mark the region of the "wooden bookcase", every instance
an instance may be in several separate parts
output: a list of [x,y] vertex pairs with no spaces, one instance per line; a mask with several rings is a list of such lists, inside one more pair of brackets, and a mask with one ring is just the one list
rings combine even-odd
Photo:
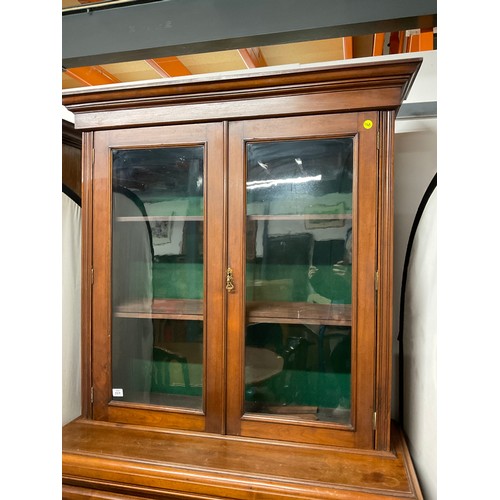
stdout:
[[83,225],[82,291],[83,415],[63,429],[63,498],[420,498],[420,492],[401,431],[391,422],[393,169],[394,118],[419,69],[421,58],[374,63],[305,66],[292,69],[256,71],[69,90],[63,93],[63,104],[75,114],[75,123],[83,137],[82,215]]

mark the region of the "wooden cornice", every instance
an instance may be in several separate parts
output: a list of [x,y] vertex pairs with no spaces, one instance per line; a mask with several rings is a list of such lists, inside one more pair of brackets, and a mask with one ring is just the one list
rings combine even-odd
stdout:
[[422,62],[422,58],[412,58],[378,62],[330,65],[306,65],[288,69],[254,71],[238,73],[199,75],[171,80],[167,79],[150,81],[146,86],[144,82],[64,90],[62,104],[75,113],[104,110],[139,108],[157,106],[219,101],[295,94],[328,92],[370,89],[399,88],[401,99],[404,99]]

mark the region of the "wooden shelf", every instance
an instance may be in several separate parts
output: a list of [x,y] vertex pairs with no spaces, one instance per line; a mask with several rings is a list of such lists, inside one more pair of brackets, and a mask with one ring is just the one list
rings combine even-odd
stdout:
[[320,220],[352,220],[352,214],[303,214],[299,215],[293,214],[270,214],[268,215],[248,215],[247,218],[249,220],[283,220],[296,221],[313,220],[311,221]]
[[305,302],[247,302],[247,321],[254,323],[260,322],[273,323],[303,323],[307,324],[349,326],[351,325],[351,305],[327,304],[313,304]]
[[258,498],[273,500],[291,499],[330,500],[364,499],[368,500],[399,499],[423,499],[402,433],[394,424],[391,436],[391,452],[372,452],[351,450],[326,446],[306,446],[274,441],[255,440],[210,434],[179,432],[92,421],[81,419],[64,426],[62,443],[63,457],[63,499],[108,498],[118,499],[145,498],[170,498],[231,499],[248,500]]
[[[251,221],[256,220],[287,220],[291,221],[318,220],[352,220],[352,214],[303,214],[299,215],[295,214],[269,214],[267,215],[248,215],[247,219]],[[119,216],[115,217],[115,221],[120,222],[132,222],[147,221],[151,222],[174,221],[203,221],[204,217],[203,215],[170,216],[164,215],[166,216]]]
[[132,302],[115,307],[114,317],[129,318],[175,319],[186,320],[203,320],[203,304],[202,300],[192,299],[154,299],[149,306],[143,302]]
[[[247,302],[247,320],[251,323],[286,323],[293,324],[297,323],[331,325],[351,326],[351,305],[327,304],[314,304],[303,302],[255,302]],[[140,318],[194,320],[203,320],[203,305],[202,300],[190,299],[154,299],[149,307],[143,302],[132,302],[115,307],[114,316],[124,318]]]
[[164,216],[119,216],[115,217],[115,221],[120,222],[139,222],[144,221],[154,222],[173,221],[203,221],[204,218],[203,215],[189,215],[183,216],[168,215]]

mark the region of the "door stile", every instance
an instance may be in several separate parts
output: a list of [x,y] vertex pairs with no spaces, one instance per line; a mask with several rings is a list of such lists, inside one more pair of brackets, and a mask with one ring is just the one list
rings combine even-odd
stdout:
[[226,232],[227,225],[226,218],[226,186],[225,182],[226,162],[225,153],[221,154],[225,148],[225,141],[223,133],[223,124],[207,124],[206,160],[207,168],[206,177],[207,181],[205,203],[205,238],[204,245],[205,251],[205,286],[206,308],[205,314],[206,328],[205,374],[204,378],[206,386],[205,395],[206,420],[205,431],[224,434],[225,424],[225,347],[224,343],[226,335],[225,316],[225,307],[226,299],[223,278],[227,259]]
[[357,295],[354,299],[353,309],[357,315],[353,319],[357,333],[355,351],[357,355],[356,366],[353,371],[356,375],[355,387],[357,406],[356,414],[357,446],[365,448],[373,448],[373,416],[375,411],[376,335],[376,301],[375,278],[377,267],[376,257],[377,239],[377,169],[378,165],[376,153],[378,116],[376,112],[358,112],[358,166],[354,191],[356,195],[356,226],[357,242],[354,250],[356,267],[353,271],[357,277]]
[[82,132],[82,139],[82,244],[81,267],[82,271],[81,290],[81,376],[82,417],[92,418],[92,405],[91,401],[92,381],[92,274],[93,264],[92,260],[93,230],[93,206],[92,189],[94,148],[94,132]]
[[93,187],[93,204],[94,222],[92,243],[93,247],[93,280],[92,349],[93,418],[97,420],[108,420],[109,395],[111,391],[110,371],[111,367],[111,274],[110,270],[111,250],[111,207],[112,193],[110,172],[111,168],[111,155],[108,147],[109,137],[109,132],[105,131],[94,134],[94,150]]
[[241,147],[244,127],[242,122],[231,122],[229,126],[228,151],[228,207],[232,207],[228,211],[228,269],[232,269],[234,289],[230,291],[226,289],[227,299],[227,417],[226,429],[228,434],[240,435],[240,419],[243,414],[244,394],[244,369],[245,364],[244,345],[245,319],[245,252],[246,248],[245,223],[245,150]]
[[379,216],[378,225],[378,262],[379,278],[377,312],[377,372],[376,376],[378,389],[376,395],[377,423],[375,431],[375,448],[382,451],[388,451],[390,447],[392,371],[393,333],[393,244],[394,228],[393,223],[394,199],[394,167],[393,163],[394,145],[394,111],[380,112],[380,142],[378,174],[379,183],[378,190],[378,212]]

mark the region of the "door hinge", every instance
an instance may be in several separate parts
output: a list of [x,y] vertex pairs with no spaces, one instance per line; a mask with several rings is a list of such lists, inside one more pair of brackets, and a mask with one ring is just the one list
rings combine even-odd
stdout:
[[94,166],[95,162],[95,148],[92,148],[92,166]]
[[94,401],[94,390],[93,385],[90,389],[90,401],[92,405]]
[[376,140],[377,146],[377,150],[380,150],[380,132],[378,129],[377,132]]
[[373,412],[372,420],[373,424],[373,429],[376,430],[377,420],[377,412]]
[[375,273],[375,290],[378,291],[379,287],[379,273],[378,269]]
[[91,285],[95,284],[94,283],[94,268],[91,268]]

